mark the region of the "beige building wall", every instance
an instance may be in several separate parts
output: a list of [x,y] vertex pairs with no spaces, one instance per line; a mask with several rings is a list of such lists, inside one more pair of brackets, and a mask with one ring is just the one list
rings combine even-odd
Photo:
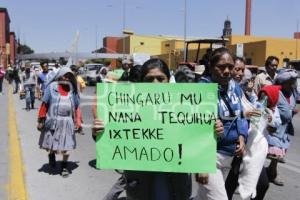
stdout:
[[[251,63],[252,65],[263,66],[264,66],[265,61],[266,57],[266,41],[258,41],[260,42],[256,42],[244,43],[244,58],[246,59],[246,63]],[[237,45],[230,45],[228,46],[227,46],[234,55],[236,55]]]
[[[250,62],[254,65],[263,66],[267,57],[271,55],[277,56],[280,60],[279,66],[283,66],[283,58],[288,58],[292,60],[300,59],[300,41],[295,39],[276,38],[266,37],[262,37],[238,35],[233,35],[229,37],[229,41],[227,47],[230,49],[232,53],[236,54],[236,47],[238,43],[244,44],[244,56],[248,62]],[[169,65],[171,69],[175,69],[183,60],[184,43],[182,39],[180,38],[164,36],[152,36],[131,34],[125,37],[125,53],[129,54],[138,53],[147,53],[152,56],[156,56],[161,58]],[[189,45],[188,62],[198,62],[206,52],[208,45],[202,44],[199,55],[198,60],[196,60],[197,49],[198,45],[195,44]],[[123,38],[118,44],[118,48],[122,53],[123,42]],[[298,41],[298,47],[296,44]],[[299,48],[296,50],[296,46]]]
[[[267,45],[266,52],[267,56],[272,55],[274,55],[278,57],[280,62],[279,61],[279,66],[282,66],[283,64],[283,59],[287,58],[291,60],[296,60],[300,59],[300,44],[298,40],[294,39],[270,39],[268,40],[267,41]],[[298,48],[296,43],[296,42],[298,43]],[[296,49],[297,46],[297,51]],[[297,56],[296,54],[297,52]]]
[[287,58],[291,60],[296,60],[300,59],[300,44],[299,40],[294,39],[282,38],[263,37],[249,36],[244,36],[234,35],[229,37],[230,41],[228,47],[233,51],[231,52],[236,53],[236,44],[240,43],[244,43],[244,57],[252,60],[252,65],[264,66],[266,58],[271,55],[279,58],[279,66],[283,66],[283,58]]
[[137,53],[149,53],[147,54],[154,55],[161,54],[161,48],[162,42],[166,40],[165,38],[161,37],[143,36],[135,35],[131,35],[130,38],[130,54]]

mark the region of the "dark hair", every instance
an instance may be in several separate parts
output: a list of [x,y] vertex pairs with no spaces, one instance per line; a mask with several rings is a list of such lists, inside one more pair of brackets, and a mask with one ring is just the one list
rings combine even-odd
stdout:
[[241,57],[235,56],[234,57],[234,63],[237,61],[239,61],[245,64],[245,59]]
[[158,68],[167,76],[168,80],[170,79],[170,72],[167,64],[162,60],[157,58],[152,58],[154,59],[150,59],[143,64],[141,68],[141,79],[142,81],[151,69]]
[[224,47],[220,47],[222,48],[218,48],[213,51],[210,57],[209,64],[209,68],[213,67],[219,62],[221,58],[224,54],[229,54],[233,59],[233,56],[230,51],[226,48]]
[[279,59],[275,56],[268,56],[265,63],[265,66],[269,66],[272,62],[274,60],[276,60],[279,64]]
[[78,69],[76,65],[71,65],[70,67],[71,71],[76,72],[78,71]]
[[187,66],[181,66],[175,73],[174,77],[176,81],[176,82],[181,83],[195,82],[195,75],[193,71]]
[[141,82],[141,73],[142,65],[133,65],[135,66],[131,67],[129,74],[129,81],[132,82]]
[[47,61],[41,61],[40,64],[41,68],[44,64],[48,64],[48,62]]

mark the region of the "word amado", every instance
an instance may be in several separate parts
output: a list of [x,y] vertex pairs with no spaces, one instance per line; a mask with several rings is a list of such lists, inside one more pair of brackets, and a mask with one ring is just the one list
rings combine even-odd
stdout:
[[148,147],[133,147],[121,146],[117,145],[114,150],[113,157],[112,155],[112,160],[126,160],[147,161],[160,161],[170,162],[172,161],[174,157],[174,153],[173,149],[169,148]]

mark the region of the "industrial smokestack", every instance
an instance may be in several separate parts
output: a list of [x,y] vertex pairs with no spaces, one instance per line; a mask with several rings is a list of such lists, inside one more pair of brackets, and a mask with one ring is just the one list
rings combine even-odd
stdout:
[[250,35],[251,29],[251,0],[246,0],[246,7],[245,22],[245,35]]

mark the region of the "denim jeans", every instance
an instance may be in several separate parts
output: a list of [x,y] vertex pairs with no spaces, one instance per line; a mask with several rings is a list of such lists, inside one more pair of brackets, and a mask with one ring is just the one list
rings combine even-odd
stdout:
[[3,87],[3,79],[5,78],[0,78],[0,93],[2,93]]
[[35,98],[35,85],[28,85],[24,86],[26,94],[25,98],[26,102],[26,108],[29,109],[30,109],[30,104],[34,104]]

